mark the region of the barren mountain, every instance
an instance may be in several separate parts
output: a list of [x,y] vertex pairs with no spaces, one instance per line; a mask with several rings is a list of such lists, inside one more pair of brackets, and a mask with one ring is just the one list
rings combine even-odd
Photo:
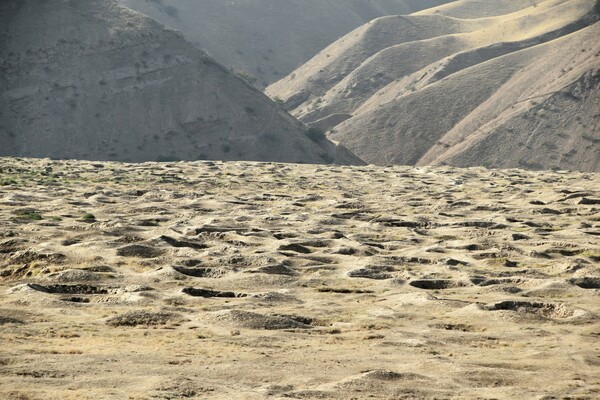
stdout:
[[440,14],[451,17],[462,18],[479,18],[503,15],[511,13],[531,7],[536,7],[545,0],[458,0],[435,7],[426,9],[422,11],[415,13],[415,15],[430,14]]
[[453,0],[241,0],[232,1],[214,0],[119,0],[122,4],[141,12],[166,25],[180,30],[187,39],[197,44],[220,62],[239,71],[251,79],[256,86],[263,87],[283,77],[341,36],[376,17],[393,14],[405,14],[446,3]]
[[302,120],[325,130],[333,128],[330,137],[339,140],[367,161],[373,163],[483,165],[494,167],[566,168],[586,170],[600,170],[599,150],[600,136],[599,120],[598,77],[600,48],[594,39],[599,33],[598,21],[600,5],[594,0],[549,0],[532,5],[528,2],[500,3],[496,7],[487,2],[460,1],[409,16],[379,18],[340,39],[285,79],[270,86],[267,92],[286,101],[286,107]]
[[0,3],[0,154],[4,155],[132,161],[190,159],[238,159],[322,163],[329,162],[354,163],[360,161],[346,150],[321,137],[307,135],[307,127],[290,116],[262,94],[188,42],[180,34],[118,4],[116,0],[46,1],[30,0],[26,1],[4,1]]

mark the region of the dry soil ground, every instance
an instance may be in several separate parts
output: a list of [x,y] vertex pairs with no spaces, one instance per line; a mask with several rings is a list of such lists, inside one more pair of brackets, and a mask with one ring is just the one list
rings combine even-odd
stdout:
[[0,158],[0,399],[365,399],[457,399],[594,399],[600,397],[600,175],[588,173],[534,172],[507,170],[389,167],[355,167],[215,162],[127,164]]

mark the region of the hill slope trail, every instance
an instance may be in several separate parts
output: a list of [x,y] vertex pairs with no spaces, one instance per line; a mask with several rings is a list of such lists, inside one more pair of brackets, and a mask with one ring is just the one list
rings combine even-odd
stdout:
[[217,159],[324,163],[328,162],[359,163],[357,158],[327,140],[311,140],[305,133],[307,128],[273,103],[265,96],[182,38],[180,34],[122,6],[115,1],[84,0],[75,2],[30,0],[22,2],[8,1],[0,3],[0,61],[3,74],[0,83],[0,154],[5,155],[127,161]]

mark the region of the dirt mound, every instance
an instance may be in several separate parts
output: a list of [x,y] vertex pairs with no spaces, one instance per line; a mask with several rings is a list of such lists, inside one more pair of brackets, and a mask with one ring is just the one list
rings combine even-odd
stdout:
[[135,310],[109,318],[106,322],[108,325],[116,327],[123,326],[131,327],[140,326],[157,326],[169,324],[175,324],[183,322],[184,318],[178,313],[166,312],[154,312],[139,310]]
[[211,314],[210,319],[217,323],[240,328],[253,329],[275,330],[288,329],[312,329],[310,325],[300,322],[288,317],[272,316],[247,311],[237,310],[227,310]]
[[[46,398],[50,399],[125,398],[265,399],[269,398],[346,399],[485,399],[597,398],[600,369],[600,301],[600,242],[590,232],[600,229],[599,206],[580,199],[600,199],[600,173],[445,167],[370,166],[348,167],[321,165],[233,162],[126,163],[14,158],[0,158],[0,183],[0,203],[0,343],[6,343],[0,355],[0,399]],[[145,246],[132,257],[119,256],[116,250],[129,246]],[[21,210],[35,210],[43,219],[14,219]],[[143,258],[149,248],[165,251],[160,257]],[[97,223],[82,221],[82,213],[94,214]]]

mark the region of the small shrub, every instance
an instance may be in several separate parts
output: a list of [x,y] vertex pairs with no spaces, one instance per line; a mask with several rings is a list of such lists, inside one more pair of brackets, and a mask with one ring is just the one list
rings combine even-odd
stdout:
[[82,216],[81,220],[85,222],[94,222],[96,221],[96,217],[92,214],[90,213],[86,213]]
[[306,136],[311,140],[316,143],[323,142],[326,138],[326,136],[324,132],[320,129],[312,127],[313,128],[309,128],[306,132]]
[[320,155],[321,159],[328,164],[332,164],[335,160],[333,156],[331,154],[327,153],[323,153],[321,154]]
[[38,221],[43,219],[42,215],[38,212],[31,210],[19,210],[21,211],[16,211],[15,214],[20,218],[34,220]]
[[178,10],[176,7],[172,6],[165,6],[164,8],[164,12],[170,16],[174,18],[178,18],[179,17]]
[[585,132],[581,131],[583,132],[580,132],[580,137],[585,140],[589,141],[593,143],[600,143],[600,139],[598,139]]
[[235,74],[242,79],[248,83],[248,84],[253,85],[257,82],[257,78],[253,75],[247,72],[243,71],[234,71]]

